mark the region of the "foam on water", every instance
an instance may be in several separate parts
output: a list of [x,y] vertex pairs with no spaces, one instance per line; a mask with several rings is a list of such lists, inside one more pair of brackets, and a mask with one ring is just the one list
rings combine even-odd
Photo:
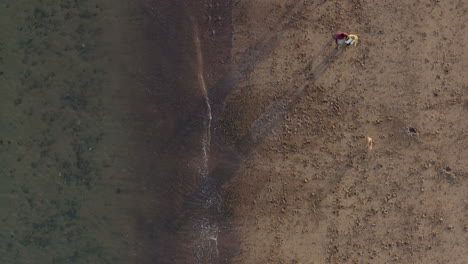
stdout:
[[197,63],[197,72],[198,80],[206,106],[206,117],[204,126],[205,132],[201,138],[203,161],[199,170],[201,178],[201,189],[203,198],[202,207],[207,214],[199,219],[195,219],[195,224],[192,226],[196,234],[195,245],[194,251],[196,263],[204,263],[202,264],[216,263],[219,255],[217,242],[219,229],[218,224],[216,220],[215,215],[209,212],[217,212],[220,204],[220,197],[217,193],[212,181],[209,177],[209,162],[211,139],[211,130],[212,114],[211,107],[204,76],[204,67],[200,36],[197,24],[192,17],[193,32]]

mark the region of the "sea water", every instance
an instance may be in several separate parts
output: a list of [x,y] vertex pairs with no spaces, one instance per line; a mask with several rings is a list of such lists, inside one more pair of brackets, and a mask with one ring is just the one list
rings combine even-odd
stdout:
[[210,168],[214,162],[212,135],[212,107],[217,101],[209,96],[215,89],[216,73],[207,81],[207,70],[212,62],[204,51],[209,45],[216,46],[216,41],[205,19],[204,9],[206,2],[200,1],[201,10],[194,10],[183,1],[118,0],[110,2],[91,0],[76,1],[64,0],[4,0],[0,4],[2,38],[0,42],[0,74],[2,94],[0,98],[0,242],[0,263],[219,263],[218,236],[220,229],[218,216],[221,198],[217,191],[218,183]]

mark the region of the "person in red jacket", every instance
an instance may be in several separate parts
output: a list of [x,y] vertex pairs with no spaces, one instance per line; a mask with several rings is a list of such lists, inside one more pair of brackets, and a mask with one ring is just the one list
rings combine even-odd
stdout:
[[344,32],[340,32],[336,34],[335,40],[337,47],[338,50],[340,47],[348,37],[348,34]]

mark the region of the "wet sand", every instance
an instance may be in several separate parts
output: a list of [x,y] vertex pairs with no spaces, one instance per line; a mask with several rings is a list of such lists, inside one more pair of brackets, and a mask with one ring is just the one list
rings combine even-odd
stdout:
[[218,263],[217,238],[220,226],[218,216],[220,198],[217,192],[218,178],[210,172],[217,167],[216,155],[217,135],[213,131],[211,116],[215,119],[216,104],[221,104],[219,99],[211,94],[219,80],[224,79],[229,69],[230,45],[230,31],[225,28],[230,26],[230,17],[223,14],[230,14],[228,2],[219,1],[210,5],[206,3],[189,5],[185,2],[179,2],[155,3],[150,6],[159,12],[152,14],[145,23],[145,43],[150,47],[158,47],[158,49],[143,49],[153,51],[145,54],[146,71],[142,76],[153,76],[154,85],[148,83],[149,91],[144,91],[140,98],[134,98],[136,113],[152,113],[154,116],[142,120],[158,120],[158,127],[154,129],[143,122],[135,129],[137,138],[155,137],[155,130],[159,134],[154,146],[141,139],[135,147],[136,153],[149,153],[137,158],[139,181],[144,183],[146,195],[140,199],[154,201],[153,207],[145,205],[137,213],[138,239],[146,246],[139,248],[140,256],[148,256],[148,261],[163,263]]

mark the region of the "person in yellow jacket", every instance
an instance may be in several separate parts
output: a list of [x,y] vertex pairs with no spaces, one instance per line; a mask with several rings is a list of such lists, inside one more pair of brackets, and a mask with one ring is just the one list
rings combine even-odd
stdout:
[[354,44],[355,47],[358,43],[359,36],[358,38],[358,36],[353,34],[349,34],[345,43],[346,43],[347,46],[351,46],[349,45]]

